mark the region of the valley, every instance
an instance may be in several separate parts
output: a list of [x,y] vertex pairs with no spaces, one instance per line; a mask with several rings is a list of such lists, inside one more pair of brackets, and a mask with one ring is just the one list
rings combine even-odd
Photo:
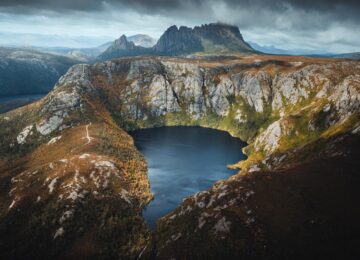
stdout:
[[[0,115],[0,180],[2,184],[0,204],[0,238],[6,238],[0,245],[3,258],[15,258],[25,255],[31,258],[77,258],[86,256],[87,258],[202,259],[210,256],[216,258],[222,257],[255,259],[304,258],[309,252],[313,256],[352,256],[358,254],[355,247],[359,215],[354,198],[358,198],[359,170],[358,158],[360,95],[360,63],[350,60],[252,54],[201,59],[178,57],[130,57],[73,66],[59,80],[52,91],[38,102]],[[199,126],[226,131],[249,144],[242,150],[248,158],[230,166],[237,171],[234,175],[184,199],[177,208],[158,220],[155,231],[151,232],[142,216],[142,209],[153,199],[148,176],[148,166],[143,155],[137,150],[129,131],[162,126]],[[338,237],[342,238],[340,246],[334,247]]]

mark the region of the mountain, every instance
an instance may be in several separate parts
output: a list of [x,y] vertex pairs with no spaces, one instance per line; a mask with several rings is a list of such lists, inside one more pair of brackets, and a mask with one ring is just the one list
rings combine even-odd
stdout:
[[98,57],[102,60],[127,56],[152,55],[181,56],[197,53],[201,53],[213,55],[217,55],[233,53],[251,54],[256,52],[249,44],[245,42],[238,28],[239,27],[217,23],[207,24],[208,25],[197,26],[192,29],[184,26],[178,28],[175,25],[168,28],[153,47],[149,48],[143,48],[134,44],[130,44],[131,41],[127,39],[124,35],[118,40],[107,50]]
[[108,42],[99,46],[91,48],[80,48],[58,47],[32,47],[27,49],[32,49],[37,51],[44,52],[52,54],[65,56],[71,58],[79,59],[84,62],[89,62],[93,61],[96,57],[105,51],[112,43],[113,42]]
[[[360,141],[360,63],[355,61],[301,57],[254,55],[246,58],[200,60],[163,57],[135,57],[111,60],[90,65],[81,64],[71,67],[47,96],[34,104],[0,115],[0,259],[46,259],[50,258],[123,259],[216,259],[359,259],[358,242],[360,211],[358,205],[360,178],[359,147]],[[126,131],[135,129],[174,125],[194,125],[224,130],[247,142],[247,159],[230,167],[239,171],[227,179],[216,182],[211,188],[184,199],[177,209],[160,219],[153,233],[148,229],[140,212],[152,198],[144,157],[136,149],[133,141]],[[121,47],[134,46],[122,40]]]
[[154,51],[157,53],[170,56],[177,55],[189,54],[195,52],[199,52],[203,49],[201,39],[195,35],[192,29],[184,26],[182,26],[178,29],[175,25],[168,28],[160,38],[154,47]]
[[157,40],[145,34],[138,34],[136,35],[135,35],[128,37],[128,41],[129,41],[133,42],[136,46],[140,46],[149,48],[154,46],[156,44]]
[[347,59],[360,60],[360,52],[357,52],[353,53],[349,53],[339,54],[331,55],[331,57],[336,58],[340,58],[344,59],[343,58]]
[[131,56],[136,56],[145,54],[149,53],[149,49],[139,46],[135,45],[132,41],[128,41],[128,40],[125,35],[122,35],[121,37],[113,42],[99,57],[100,59],[105,60],[114,58],[118,57]]
[[180,55],[189,54],[197,52],[214,53],[227,53],[231,52],[250,53],[255,53],[254,49],[248,44],[244,40],[238,28],[239,27],[217,23],[213,23],[195,27],[194,29],[182,26],[179,28],[173,26],[167,29],[154,47],[155,52],[159,54],[172,55]]
[[314,57],[323,57],[334,58],[347,59],[360,60],[360,53],[351,53],[337,54],[324,51],[320,50],[316,50],[296,49],[292,49],[288,50],[276,48],[275,46],[263,46],[253,42],[249,42],[249,43],[254,49],[264,53],[272,54],[285,55],[300,55]]
[[253,53],[256,51],[246,42],[245,42],[237,26],[234,26],[218,23],[209,24],[195,27],[193,30],[195,34],[200,38],[203,44],[204,51],[207,52],[217,51],[224,52],[234,52],[249,53]]
[[53,54],[45,53],[30,49],[20,48],[10,48],[0,47],[0,96],[5,96],[20,95],[45,93],[49,92],[60,77],[73,65],[82,62],[78,59],[75,59]]
[[[95,58],[108,49],[114,42],[108,42],[99,46],[91,48],[79,48],[57,47],[32,47],[32,49],[37,50],[42,52],[46,52],[54,54],[58,54],[63,55],[68,57],[82,60],[84,62],[91,62]],[[128,37],[127,39],[129,42],[133,42],[137,46],[148,47],[148,48],[153,46],[156,44],[156,40],[148,35],[142,34],[139,34]]]
[[274,46],[263,46],[253,42],[249,42],[249,43],[254,49],[264,53],[272,54],[285,55],[300,55],[309,56],[313,55],[326,56],[330,56],[334,54],[325,51],[319,50],[296,49],[283,49],[277,48]]

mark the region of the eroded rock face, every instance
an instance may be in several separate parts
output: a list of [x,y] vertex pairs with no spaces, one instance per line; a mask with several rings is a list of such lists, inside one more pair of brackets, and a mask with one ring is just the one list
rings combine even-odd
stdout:
[[272,80],[270,75],[265,72],[260,71],[260,72],[254,75],[250,73],[246,73],[243,75],[235,75],[236,78],[234,78],[237,88],[239,95],[243,97],[247,101],[250,106],[255,108],[256,111],[262,113],[264,109],[264,105],[268,103],[271,98],[272,84]]
[[[258,152],[261,148],[262,149],[268,153],[272,152],[278,147],[280,138],[281,138],[282,134],[282,129],[280,120],[278,120],[270,125],[256,140],[255,142],[255,146]],[[263,145],[263,147],[260,146]]]
[[[68,87],[67,91],[59,91],[50,96],[47,103],[42,110],[52,112],[41,122],[36,123],[42,134],[51,132],[61,127],[65,118],[73,111],[81,107],[79,95],[87,92],[98,96],[99,88],[93,75],[103,80],[109,88],[117,88],[119,80],[123,80],[123,86],[117,97],[124,104],[119,109],[122,117],[121,121],[133,121],[130,128],[139,125],[152,125],[167,124],[167,114],[174,114],[176,122],[187,120],[187,124],[197,121],[207,121],[210,115],[215,115],[219,120],[226,119],[230,124],[221,127],[249,141],[254,138],[257,131],[265,131],[255,142],[258,151],[262,149],[271,153],[277,149],[280,139],[287,136],[272,125],[279,117],[284,118],[288,117],[292,109],[297,109],[304,105],[304,111],[319,110],[319,104],[325,99],[334,104],[333,109],[328,110],[327,125],[333,125],[352,116],[358,108],[358,88],[359,80],[357,74],[359,67],[356,62],[342,62],[326,64],[310,64],[290,62],[284,65],[288,69],[275,74],[269,70],[256,70],[250,66],[239,71],[237,64],[227,66],[208,64],[197,62],[187,62],[182,60],[151,58],[141,58],[130,60],[108,61],[91,66],[85,65],[77,65],[70,69],[68,73],[61,78],[57,86]],[[315,119],[309,118],[308,130],[317,131],[318,127],[314,123]],[[245,127],[252,127],[246,134],[238,131]],[[259,66],[259,62],[253,65]],[[119,79],[120,75],[125,78]],[[265,129],[263,124],[266,120]],[[127,128],[128,124],[122,125]]]
[[42,108],[40,112],[44,115],[44,119],[37,123],[36,126],[37,131],[42,135],[47,135],[60,128],[63,129],[67,127],[66,125],[63,125],[64,120],[75,110],[80,108],[80,96],[75,87],[72,92],[64,91],[56,91],[47,97],[47,101]]
[[337,87],[334,93],[329,97],[330,101],[335,102],[336,109],[342,119],[346,118],[348,116],[353,113],[358,112],[360,108],[360,75],[352,75],[345,78]]

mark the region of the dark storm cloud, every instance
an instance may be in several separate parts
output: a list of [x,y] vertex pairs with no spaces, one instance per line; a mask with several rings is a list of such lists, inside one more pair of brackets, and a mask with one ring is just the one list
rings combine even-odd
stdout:
[[128,1],[124,0],[109,0],[105,1],[93,0],[3,0],[0,2],[0,6],[5,7],[9,7],[14,10],[18,8],[23,10],[23,7],[44,9],[49,10],[75,10],[94,11],[98,11],[102,9],[106,4],[111,5],[116,7],[120,5],[130,7],[145,9],[169,9],[178,7],[182,7],[186,3],[190,3],[199,4],[202,2],[200,0],[186,1],[181,1],[155,0],[151,1],[141,0]]
[[274,10],[280,11],[289,6],[305,10],[324,12],[335,12],[340,9],[347,10],[352,13],[354,11],[360,11],[360,0],[269,0],[217,0],[219,1],[211,0],[108,0],[104,1],[94,0],[1,0],[0,6],[5,7],[10,7],[14,9],[18,8],[24,10],[23,7],[53,10],[58,10],[65,9],[72,10],[99,11],[106,4],[115,6],[119,5],[146,10],[174,10],[174,8],[186,9],[195,6],[204,7],[221,2],[234,7],[253,8],[268,8]]
[[[35,13],[39,10],[45,10],[52,11],[56,14],[64,15],[64,13],[68,15],[73,11],[82,11],[89,14],[96,13],[110,9],[118,10],[124,12],[128,10],[134,10],[139,13],[147,15],[154,15],[171,16],[175,18],[186,17],[196,23],[199,20],[206,20],[213,23],[214,19],[235,24],[240,26],[244,29],[258,26],[267,27],[277,27],[274,20],[281,16],[287,15],[283,22],[289,24],[289,28],[303,30],[325,29],[335,21],[340,22],[355,24],[360,21],[360,0],[106,0],[102,1],[96,0],[0,0],[0,11],[11,13],[26,14]],[[219,6],[226,9],[218,11]]]

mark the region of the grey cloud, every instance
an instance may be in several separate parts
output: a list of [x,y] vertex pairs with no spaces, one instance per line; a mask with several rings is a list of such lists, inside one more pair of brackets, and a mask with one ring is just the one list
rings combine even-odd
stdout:
[[[17,24],[21,27],[21,21],[36,25],[35,17],[48,17],[55,24],[53,28],[67,28],[75,33],[87,34],[81,28],[89,28],[94,27],[94,34],[107,32],[115,38],[125,30],[135,33],[148,33],[157,37],[169,26],[173,24],[190,26],[217,21],[230,23],[238,26],[242,32],[246,32],[254,38],[263,39],[263,44],[277,43],[275,37],[280,34],[282,43],[301,46],[305,44],[319,48],[327,40],[327,47],[336,46],[344,46],[344,50],[351,45],[351,50],[355,49],[356,45],[360,46],[360,32],[358,28],[360,20],[360,0],[354,0],[127,0],[30,0],[0,0],[0,27],[1,25],[1,14],[7,14],[8,24]],[[274,35],[271,42],[265,42],[269,35]],[[75,27],[71,28],[71,24],[79,24]]]
[[[178,17],[187,17],[195,22],[198,20],[206,20],[213,23],[215,17],[220,21],[226,21],[234,23],[244,28],[250,28],[256,26],[268,26],[279,27],[276,23],[277,17],[284,17],[282,27],[288,23],[292,29],[322,29],[326,28],[335,21],[354,24],[360,22],[360,0],[250,0],[138,0],[105,0],[103,1],[95,0],[1,0],[0,5],[0,12],[25,13],[35,13],[44,10],[52,11],[56,14],[66,15],[74,11],[79,11],[91,14],[100,13],[109,9],[114,9],[120,11],[133,10],[146,15],[158,15]],[[218,9],[219,5],[225,8],[226,13],[222,13]]]

